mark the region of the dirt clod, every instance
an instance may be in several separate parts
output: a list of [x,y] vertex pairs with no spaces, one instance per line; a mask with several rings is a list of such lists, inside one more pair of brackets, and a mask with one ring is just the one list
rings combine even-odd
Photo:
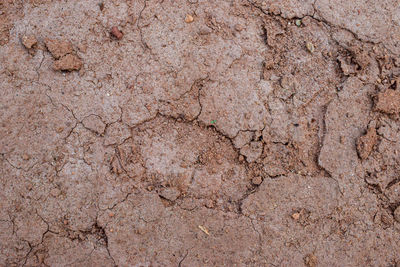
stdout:
[[50,39],[46,38],[48,39],[45,39],[45,44],[47,48],[52,55],[55,59],[58,59],[64,56],[73,52],[73,47],[71,42],[64,40]]
[[372,151],[377,141],[377,136],[376,129],[372,127],[370,127],[365,135],[362,136],[358,138],[357,143],[357,152],[359,157],[363,160],[367,159],[370,154]]
[[121,40],[123,38],[123,34],[119,29],[117,26],[114,26],[112,27],[110,32],[112,36],[119,40]]
[[262,177],[258,176],[256,178],[255,176],[252,180],[252,183],[255,185],[260,185],[261,184],[263,180],[262,181]]
[[262,152],[263,146],[261,142],[251,142],[251,143],[244,146],[240,149],[240,153],[244,156],[245,156],[247,161],[250,163],[254,162],[255,161],[260,157]]
[[175,201],[180,195],[180,191],[177,189],[173,187],[168,187],[170,188],[163,188],[160,193],[160,197],[161,196],[166,199],[171,201]]
[[33,35],[25,35],[21,38],[22,44],[26,47],[24,48],[31,49],[37,44],[37,40],[35,36]]
[[313,254],[309,254],[304,258],[304,262],[307,267],[316,267],[318,263],[318,261],[317,257]]
[[384,91],[377,94],[375,101],[375,110],[385,113],[390,114],[396,114],[400,112],[400,92],[396,90],[388,89]]
[[83,64],[81,60],[78,56],[71,54],[67,54],[69,55],[64,56],[58,60],[55,61],[53,67],[53,69],[57,71],[60,70],[65,71],[69,71],[80,70]]
[[345,58],[340,56],[339,58],[338,56],[338,60],[340,64],[341,69],[344,75],[349,76],[347,75],[355,74],[357,71],[357,66],[353,64],[349,64]]

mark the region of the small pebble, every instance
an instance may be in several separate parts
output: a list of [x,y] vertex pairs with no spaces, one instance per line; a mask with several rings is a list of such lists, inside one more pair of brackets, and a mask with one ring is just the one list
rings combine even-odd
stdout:
[[313,44],[311,42],[307,42],[306,45],[307,50],[311,53],[313,53],[315,49]]
[[295,220],[299,220],[300,216],[300,213],[299,213],[295,212],[297,213],[292,214],[292,218]]
[[111,32],[112,36],[114,36],[116,39],[121,40],[123,36],[123,33],[119,30],[117,26],[113,26],[111,29],[110,34]]
[[188,14],[187,14],[185,18],[185,22],[188,23],[190,23],[194,21],[194,19],[192,15]]
[[297,19],[295,22],[296,26],[301,26],[302,23],[300,19]]

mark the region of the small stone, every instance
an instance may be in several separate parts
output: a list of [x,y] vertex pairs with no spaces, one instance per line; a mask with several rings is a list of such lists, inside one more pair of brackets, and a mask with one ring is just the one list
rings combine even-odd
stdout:
[[252,180],[252,183],[255,185],[260,185],[262,182],[263,181],[261,177],[260,176],[256,176],[258,177],[254,177]]
[[75,55],[69,54],[65,56],[54,62],[53,69],[57,71],[60,70],[65,71],[69,71],[80,70],[82,66],[82,62],[80,58]]
[[188,23],[192,23],[194,20],[193,16],[189,14],[187,14],[185,18],[185,22]]
[[170,188],[163,188],[160,193],[159,195],[163,198],[171,201],[175,201],[180,195],[180,191],[177,189],[173,187],[168,187]]
[[22,44],[26,47],[24,48],[30,49],[34,47],[37,43],[37,40],[35,36],[31,35],[26,36],[26,35],[22,37]]
[[307,50],[311,53],[313,53],[315,49],[313,44],[311,42],[307,42],[306,45]]
[[58,59],[64,56],[73,52],[73,48],[71,42],[63,40],[47,39],[45,39],[45,44],[47,48],[52,55],[55,59]]
[[114,217],[116,215],[112,212],[110,212],[109,215],[109,217]]
[[399,206],[395,209],[394,214],[394,219],[398,222],[400,223],[400,206]]
[[400,91],[396,90],[388,89],[383,92],[379,93],[378,93],[375,99],[375,110],[381,112],[389,114],[393,114],[400,113]]
[[357,147],[358,156],[363,160],[367,159],[371,152],[372,152],[373,148],[377,141],[377,137],[376,130],[375,128],[369,128],[366,134],[362,136],[358,139],[356,143]]
[[27,154],[23,154],[22,157],[23,160],[29,160],[30,158],[31,157]]
[[110,32],[112,36],[114,36],[116,39],[121,40],[123,37],[123,33],[119,30],[117,26],[114,26],[112,27]]
[[318,262],[316,256],[312,254],[307,255],[304,259],[304,262],[306,266],[311,267],[316,267]]
[[296,26],[299,26],[297,27],[301,26],[302,23],[300,19],[297,19],[295,22]]
[[300,213],[296,212],[297,213],[293,213],[291,217],[295,220],[299,220],[300,216]]

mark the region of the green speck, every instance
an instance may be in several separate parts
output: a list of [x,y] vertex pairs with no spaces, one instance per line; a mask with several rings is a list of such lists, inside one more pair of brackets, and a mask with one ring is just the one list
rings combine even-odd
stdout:
[[211,123],[211,124],[215,124],[216,122],[216,120],[212,120]]
[[295,22],[295,23],[297,26],[301,26],[302,23],[300,19],[297,19]]

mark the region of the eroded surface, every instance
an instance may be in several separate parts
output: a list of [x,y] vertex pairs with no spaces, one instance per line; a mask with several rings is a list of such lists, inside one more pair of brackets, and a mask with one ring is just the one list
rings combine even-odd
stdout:
[[4,1],[0,5],[0,265],[9,266],[381,266],[397,266],[400,262],[398,245],[400,241],[399,116],[400,64],[400,4],[396,1],[304,1],[296,0],[274,1],[89,1],[32,1]]

